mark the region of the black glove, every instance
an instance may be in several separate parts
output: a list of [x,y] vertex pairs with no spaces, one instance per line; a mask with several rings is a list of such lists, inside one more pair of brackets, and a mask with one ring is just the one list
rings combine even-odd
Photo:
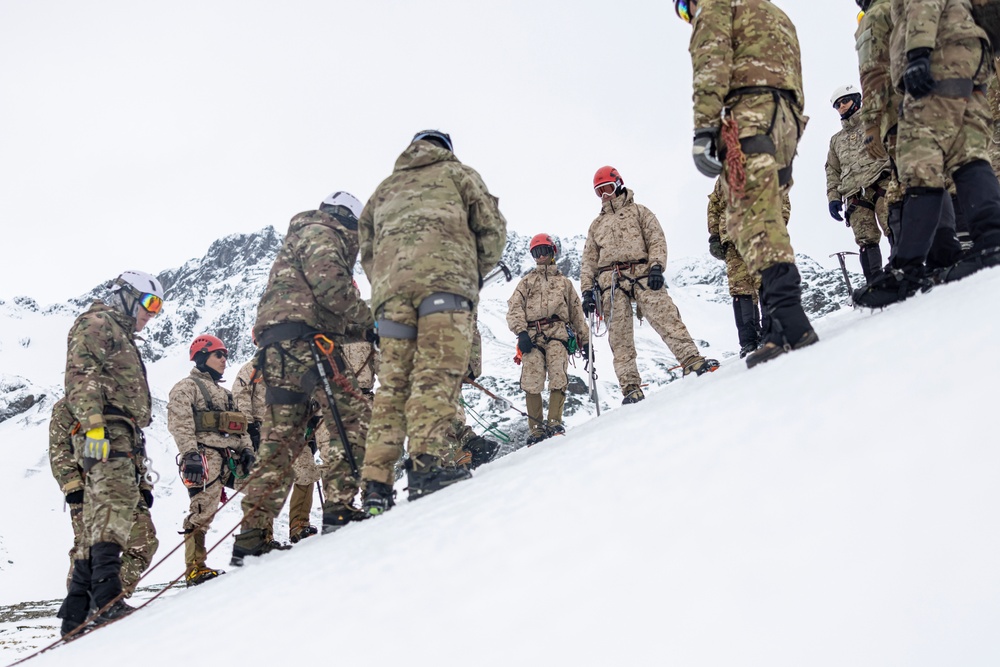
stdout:
[[653,265],[650,269],[647,276],[647,285],[652,291],[657,291],[663,288],[664,284],[664,279],[662,269],[659,265]]
[[253,449],[255,451],[259,450],[261,435],[261,423],[255,421],[248,424],[247,431],[250,437]]
[[65,494],[65,502],[68,504],[81,504],[83,501],[83,497],[84,493],[83,489],[78,489],[78,490]]
[[718,128],[703,128],[695,131],[692,152],[692,156],[696,167],[701,174],[714,178],[720,175],[722,171],[722,165],[717,156],[717,149],[716,144],[719,132]]
[[589,316],[596,311],[597,306],[594,291],[592,290],[587,290],[582,293],[582,308],[585,316]]
[[517,348],[524,354],[528,354],[533,350],[535,346],[530,336],[526,331],[523,331],[518,334]]
[[470,363],[470,365],[467,370],[465,378],[471,382],[476,381],[477,377]]
[[377,348],[380,342],[380,338],[377,332],[374,328],[366,329],[364,336],[366,341],[374,344]]
[[151,490],[144,489],[140,489],[140,493],[144,502],[145,502],[147,508],[151,508],[153,506],[154,498]]
[[710,254],[715,258],[719,260],[725,260],[726,256],[726,251],[724,245],[721,241],[720,235],[714,234],[709,237],[709,246]]
[[190,452],[184,455],[181,465],[181,476],[183,480],[193,486],[197,486],[203,483],[205,475],[205,470],[201,454],[197,452]]
[[934,90],[935,82],[931,75],[930,55],[933,49],[927,48],[911,49],[907,54],[908,64],[903,76],[905,90],[915,98],[922,98]]
[[588,370],[591,356],[591,350],[590,343],[587,343],[580,347],[584,360],[584,366],[585,370]]
[[245,476],[249,474],[255,462],[256,458],[252,448],[244,448],[239,455],[239,464],[243,467]]
[[833,200],[835,201],[830,201],[828,206],[830,215],[836,220],[843,221],[843,217],[841,216],[841,212],[843,208],[843,202],[840,200]]

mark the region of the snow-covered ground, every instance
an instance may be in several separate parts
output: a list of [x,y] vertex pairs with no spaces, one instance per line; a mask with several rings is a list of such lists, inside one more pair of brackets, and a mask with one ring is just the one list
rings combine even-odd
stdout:
[[[815,323],[822,342],[750,371],[733,357],[715,374],[671,383],[639,405],[614,409],[558,438],[516,452],[478,470],[474,479],[330,536],[311,538],[288,552],[268,555],[211,583],[158,600],[135,615],[33,660],[34,665],[141,663],[146,665],[314,663],[440,665],[991,665],[1000,665],[1000,529],[1000,454],[993,420],[1000,369],[1000,322],[992,305],[1000,288],[1000,271],[993,270],[879,312],[839,311]],[[38,571],[4,601],[55,596],[65,560],[47,562],[42,551],[59,551],[44,534],[20,526],[19,539],[39,539]],[[3,535],[17,518],[17,506],[6,507]],[[24,645],[0,653],[11,661],[28,653]],[[163,552],[177,543],[169,530],[161,530]],[[224,565],[229,550],[221,548],[209,562]],[[18,484],[6,466],[2,484]]]

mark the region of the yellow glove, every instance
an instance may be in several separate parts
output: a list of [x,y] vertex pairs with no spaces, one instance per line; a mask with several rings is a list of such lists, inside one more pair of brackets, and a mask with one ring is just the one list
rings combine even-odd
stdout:
[[86,432],[86,438],[84,444],[84,458],[107,461],[110,451],[110,442],[105,436],[105,428],[102,426],[91,429]]

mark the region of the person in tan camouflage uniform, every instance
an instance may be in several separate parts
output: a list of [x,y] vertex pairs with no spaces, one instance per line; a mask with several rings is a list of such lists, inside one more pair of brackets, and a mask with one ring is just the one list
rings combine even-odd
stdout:
[[[843,128],[831,137],[826,164],[827,194],[830,215],[836,220],[843,221],[852,229],[858,246],[863,275],[868,283],[882,268],[882,257],[879,245],[883,230],[892,243],[892,235],[887,226],[887,201],[885,196],[890,177],[889,156],[873,159],[864,146],[865,130],[861,123],[862,95],[854,85],[840,86],[833,93],[831,103],[840,116]],[[844,210],[845,199],[848,206]]]
[[[800,49],[794,26],[786,14],[768,0],[675,0],[676,14],[693,25],[689,47],[693,72],[694,139],[692,153],[696,167],[706,176],[721,176],[727,201],[727,230],[751,274],[761,274],[760,305],[769,318],[761,348],[745,357],[749,368],[794,349],[800,349],[819,341],[801,304],[801,283],[786,224],[782,221],[781,200],[792,184],[792,164],[800,138],[808,120],[804,113]],[[728,163],[741,164],[743,168],[730,168]]]
[[195,364],[189,375],[174,385],[170,392],[167,406],[168,428],[178,448],[179,471],[190,496],[189,513],[183,523],[186,568],[185,581],[188,586],[196,585],[217,577],[221,572],[206,565],[206,536],[224,493],[225,486],[235,487],[234,477],[247,477],[256,458],[247,430],[248,418],[235,404],[232,394],[219,384],[227,367],[228,350],[222,340],[212,335],[203,334],[196,337],[190,346],[189,357]]
[[494,198],[477,172],[456,159],[449,136],[435,129],[418,133],[396,161],[392,174],[380,184],[366,205],[359,221],[360,259],[372,286],[372,308],[377,313],[380,342],[380,386],[375,398],[363,473],[365,510],[375,515],[391,507],[395,465],[408,438],[409,457],[406,464],[410,500],[416,499],[471,476],[467,470],[445,466],[451,450],[448,432],[455,415],[462,379],[467,373],[474,328],[473,312],[483,277],[497,264],[506,240],[506,223]]
[[946,282],[961,279],[983,268],[1000,264],[1000,186],[988,160],[992,118],[986,94],[987,82],[994,70],[987,34],[975,22],[969,0],[943,0],[933,3],[911,0],[891,0],[890,77],[902,96],[895,157],[903,193],[902,234],[887,270],[876,281],[855,293],[855,304],[878,308],[907,298],[933,284],[925,266],[935,240],[947,194],[947,176],[954,180],[959,208],[964,212],[973,244],[972,250],[938,278]]
[[163,306],[163,287],[155,277],[141,271],[126,271],[111,283],[111,292],[104,301],[95,301],[72,325],[68,337],[65,379],[65,405],[80,428],[73,441],[74,456],[83,473],[83,537],[78,560],[74,564],[69,591],[59,611],[64,636],[85,622],[92,602],[100,611],[98,623],[124,616],[134,610],[122,601],[122,551],[129,546],[139,503],[152,503],[152,484],[145,471],[145,441],[141,430],[150,424],[152,403],[145,369],[134,337]]
[[623,404],[635,403],[644,399],[641,379],[636,363],[633,328],[633,306],[648,320],[683,368],[684,375],[694,372],[698,375],[718,369],[718,362],[700,354],[664,284],[663,272],[667,259],[667,246],[662,228],[654,214],[647,208],[635,202],[633,192],[625,186],[617,170],[607,165],[598,170],[594,179],[595,192],[602,202],[601,212],[590,225],[581,260],[582,307],[587,317],[597,309],[600,296],[600,313],[607,321],[614,368],[624,396]]
[[[351,194],[338,191],[325,199],[318,210],[301,213],[292,219],[287,235],[271,269],[268,283],[259,305],[253,334],[260,349],[254,360],[266,386],[265,413],[257,467],[244,489],[242,529],[234,542],[232,564],[240,566],[246,556],[258,556],[273,549],[271,529],[294,480],[292,464],[306,446],[306,429],[314,414],[323,414],[342,451],[350,452],[356,463],[364,458],[364,443],[361,423],[366,403],[344,361],[342,345],[375,337],[371,311],[353,287],[353,269],[357,256],[357,219],[362,204]],[[324,530],[338,528],[364,516],[350,504],[332,505],[351,501],[358,491],[356,474],[346,454],[326,463],[328,478],[351,479],[350,487],[324,503]],[[336,413],[344,430],[344,438],[340,437]],[[332,392],[333,402],[328,401],[327,385]]]
[[[521,388],[526,394],[529,433],[527,444],[532,445],[550,436],[565,432],[562,418],[568,380],[567,371],[571,336],[583,352],[584,359],[589,359],[590,332],[577,292],[569,278],[563,275],[555,264],[558,251],[557,242],[547,234],[538,234],[532,238],[529,248],[537,266],[522,277],[508,301],[507,325],[518,338],[517,346],[521,353]],[[543,416],[542,392],[548,375],[550,393],[547,420]]]
[[[66,406],[66,401],[64,397],[54,404],[49,425],[49,460],[53,476],[59,484],[69,510],[74,538],[69,554],[70,566],[67,578],[67,589],[70,588],[74,565],[77,560],[88,558],[84,542],[86,537],[83,516],[84,474],[77,460],[73,439],[81,427]],[[152,486],[146,478],[146,466],[144,461],[137,461],[137,469],[140,474],[140,493],[142,500],[137,503],[134,513],[134,523],[122,556],[121,579],[123,592],[126,598],[132,595],[142,574],[150,565],[159,545],[149,509],[153,503]]]

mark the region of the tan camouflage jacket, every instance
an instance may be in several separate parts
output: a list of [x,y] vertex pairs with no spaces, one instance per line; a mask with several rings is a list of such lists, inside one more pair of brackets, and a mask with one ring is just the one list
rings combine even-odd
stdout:
[[[527,330],[534,340],[541,334],[546,339],[553,339],[565,342],[569,339],[566,324],[571,326],[581,346],[589,342],[589,328],[583,311],[580,298],[571,280],[562,274],[554,264],[538,265],[522,278],[508,301],[507,325],[515,335]],[[542,324],[537,321],[558,317],[558,321]]]
[[865,138],[860,112],[856,112],[849,118],[842,121],[842,130],[831,136],[826,165],[827,191],[828,201],[838,201],[855,195],[878,180],[882,173],[889,170],[888,158],[881,160],[872,159],[863,143]]
[[[245,433],[241,435],[223,433],[216,431],[196,431],[195,411],[238,411],[231,393],[226,389],[215,382],[210,375],[195,368],[191,370],[190,375],[177,383],[170,391],[167,408],[168,414],[168,429],[175,441],[181,456],[198,450],[199,444],[218,449],[231,448],[235,453],[252,446],[249,436]],[[211,399],[211,406],[207,403],[201,390],[196,383],[196,378],[206,388]]]
[[339,343],[363,339],[364,332],[374,326],[371,311],[353,286],[353,272],[358,250],[356,233],[346,228],[331,215],[323,211],[308,211],[297,215],[292,219],[283,245],[271,269],[268,283],[259,305],[254,331],[259,341],[263,331],[277,324],[293,322],[301,323],[325,333]]
[[130,415],[139,429],[148,426],[151,419],[151,400],[145,368],[135,342],[135,320],[99,301],[95,301],[88,310],[77,318],[69,332],[65,379],[66,403],[73,416],[82,424],[83,431],[107,425],[104,414],[108,407]]
[[366,341],[343,345],[340,349],[344,360],[349,369],[354,373],[361,389],[367,392],[371,392],[374,386],[375,376],[377,372],[378,352],[372,343]]
[[232,395],[236,409],[249,417],[251,421],[263,422],[266,407],[265,398],[266,387],[263,382],[261,374],[254,375],[253,361],[249,361],[242,366],[233,383]]
[[986,34],[975,22],[972,17],[970,0],[891,0],[891,18],[894,28],[891,44],[891,60],[893,80],[899,92],[903,91],[903,74],[908,63],[907,53],[917,48],[931,48],[931,76],[936,81],[951,79],[974,79],[977,84],[985,83],[991,71]]
[[601,214],[590,224],[581,260],[581,290],[591,290],[594,278],[598,277],[602,289],[607,289],[611,282],[611,272],[600,269],[617,263],[643,263],[632,272],[633,277],[645,276],[652,265],[658,265],[665,270],[667,259],[667,247],[663,231],[655,215],[647,208],[634,202],[633,192],[626,188],[624,193],[603,202]]
[[403,294],[418,301],[436,292],[457,294],[478,303],[478,282],[497,264],[506,242],[506,222],[499,210],[497,199],[491,195],[479,174],[463,164],[450,152],[427,141],[415,141],[396,160],[392,175],[380,184],[365,206],[359,222],[359,234],[361,263],[372,285],[372,309],[376,312],[392,296]]
[[739,88],[760,86],[789,91],[795,98],[795,110],[801,115],[804,105],[800,49],[794,25],[782,11],[768,0],[699,0],[692,24],[693,29],[689,49],[692,58],[693,74],[694,128],[718,128],[721,123],[721,113],[731,92]]
[[890,0],[873,0],[860,22],[855,36],[863,103],[860,113],[863,128],[878,127],[883,140],[898,121],[899,95],[892,83],[893,79],[890,73],[890,37],[892,33],[892,24]]
[[73,433],[78,427],[78,422],[69,411],[64,398],[56,402],[53,407],[49,424],[49,447],[48,451],[51,470],[64,495],[83,488],[84,480],[82,470],[78,467],[74,451]]

